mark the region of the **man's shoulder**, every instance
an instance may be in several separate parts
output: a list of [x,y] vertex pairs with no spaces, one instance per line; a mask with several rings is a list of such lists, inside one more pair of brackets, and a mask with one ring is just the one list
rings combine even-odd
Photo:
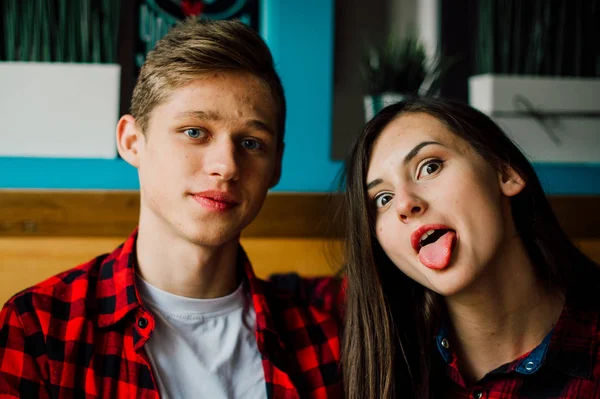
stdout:
[[104,254],[77,266],[52,276],[41,282],[23,290],[14,295],[6,302],[5,307],[12,307],[19,316],[34,313],[40,315],[45,314],[47,318],[56,316],[63,317],[69,316],[60,314],[62,309],[69,308],[72,303],[79,301],[85,301],[88,296],[90,289],[94,289],[95,283],[97,280],[101,266],[109,255]]
[[265,282],[265,296],[271,309],[274,310],[284,311],[289,308],[299,309],[311,312],[317,312],[330,314],[337,319],[341,319],[345,296],[345,283],[343,278],[337,276],[317,277],[303,277],[295,273],[288,273],[286,274],[278,274],[270,276],[268,281]]
[[341,348],[341,330],[345,280],[335,277],[304,278],[296,274],[273,275],[265,286],[265,297],[270,314],[271,325],[266,327],[272,327],[278,342],[286,353],[284,357],[278,359],[279,349],[273,349],[273,358],[286,365],[287,370],[301,370],[302,372],[293,376],[299,386],[308,387],[300,396],[340,397],[342,391],[339,367]]

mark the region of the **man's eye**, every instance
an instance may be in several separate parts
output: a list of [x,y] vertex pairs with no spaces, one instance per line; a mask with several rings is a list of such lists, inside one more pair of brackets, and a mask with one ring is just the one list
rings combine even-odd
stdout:
[[388,193],[384,193],[375,197],[375,204],[376,208],[381,208],[385,206],[393,197],[392,195]]
[[186,129],[183,133],[189,137],[192,138],[198,138],[202,136],[203,134],[203,132],[199,129],[195,128],[191,128],[190,129]]
[[252,150],[256,150],[261,149],[261,144],[258,140],[252,139],[246,139],[242,140],[242,145],[245,149]]
[[435,159],[427,162],[423,164],[419,170],[419,177],[432,175],[439,171],[442,167],[443,163],[443,161]]

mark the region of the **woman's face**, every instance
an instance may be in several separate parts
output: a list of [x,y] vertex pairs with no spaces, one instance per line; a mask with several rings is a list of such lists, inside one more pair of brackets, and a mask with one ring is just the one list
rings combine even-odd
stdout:
[[453,133],[435,117],[425,113],[407,113],[392,121],[381,133],[374,144],[367,173],[366,184],[370,206],[374,216],[377,239],[388,256],[401,271],[420,284],[444,296],[453,295],[469,287],[492,268],[502,265],[504,249],[516,234],[510,211],[509,197],[517,194],[523,187],[523,180],[509,167],[500,174],[465,141]]

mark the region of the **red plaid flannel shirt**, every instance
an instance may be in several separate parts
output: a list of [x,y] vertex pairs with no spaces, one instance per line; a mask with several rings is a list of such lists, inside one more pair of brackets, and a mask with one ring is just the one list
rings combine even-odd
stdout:
[[442,343],[445,333],[443,328],[437,336],[438,349],[446,364],[445,368],[447,377],[439,387],[442,393],[439,397],[447,398],[478,399],[510,399],[514,398],[529,399],[563,399],[572,398],[585,399],[600,398],[600,338],[599,321],[600,303],[597,290],[584,289],[579,293],[573,291],[567,298],[567,302],[553,330],[540,345],[521,357],[490,372],[479,381],[471,385],[466,384],[458,369],[456,356],[452,351],[452,343],[447,341]]
[[[6,303],[0,315],[0,398],[22,397],[27,398],[159,398],[159,391],[144,346],[151,337],[155,322],[153,316],[142,304],[134,284],[135,266],[134,248],[137,236],[135,232],[111,254],[101,256],[74,269],[64,272],[18,294]],[[257,345],[262,357],[266,383],[265,396],[269,398],[342,398],[342,387],[339,369],[340,348],[338,302],[342,294],[338,280],[332,278],[305,280],[293,275],[266,282],[256,278],[244,253],[240,250],[246,279],[249,285],[257,321],[256,331]]]

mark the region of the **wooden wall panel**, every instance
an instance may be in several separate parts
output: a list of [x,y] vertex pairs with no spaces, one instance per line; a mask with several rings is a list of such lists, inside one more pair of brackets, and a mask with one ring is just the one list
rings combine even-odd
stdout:
[[[92,236],[125,237],[136,227],[139,211],[139,193],[135,191],[30,191],[0,190],[0,236]],[[268,195],[263,208],[257,218],[242,234],[247,237],[340,237],[342,233],[341,225],[331,222],[340,202],[339,196],[327,194],[273,193]],[[550,196],[550,201],[560,222],[570,236],[577,238],[589,238],[600,237],[600,231],[597,227],[600,223],[600,196]]]
[[[139,193],[135,191],[24,191],[0,190],[0,236],[93,236],[124,237],[130,234],[137,224],[139,212]],[[256,220],[244,230],[243,236],[250,237],[325,237],[339,236],[341,231],[340,227],[331,224],[326,216],[332,215],[339,198],[325,194],[277,194],[268,195],[265,203]]]
[[599,265],[600,265],[600,239],[584,239],[582,240],[576,240],[576,242],[582,251]]
[[[0,190],[0,302],[4,302],[12,294],[45,278],[113,249],[136,227],[139,209],[139,192],[88,191],[84,192],[62,191],[16,191]],[[274,273],[297,272],[303,275],[321,275],[335,273],[340,262],[340,248],[341,226],[330,221],[340,197],[323,194],[277,194],[269,194],[260,215],[244,232],[242,240],[259,276],[264,277]],[[600,196],[586,197],[551,197],[550,201],[567,233],[577,241],[584,252],[600,263],[600,211]]]

